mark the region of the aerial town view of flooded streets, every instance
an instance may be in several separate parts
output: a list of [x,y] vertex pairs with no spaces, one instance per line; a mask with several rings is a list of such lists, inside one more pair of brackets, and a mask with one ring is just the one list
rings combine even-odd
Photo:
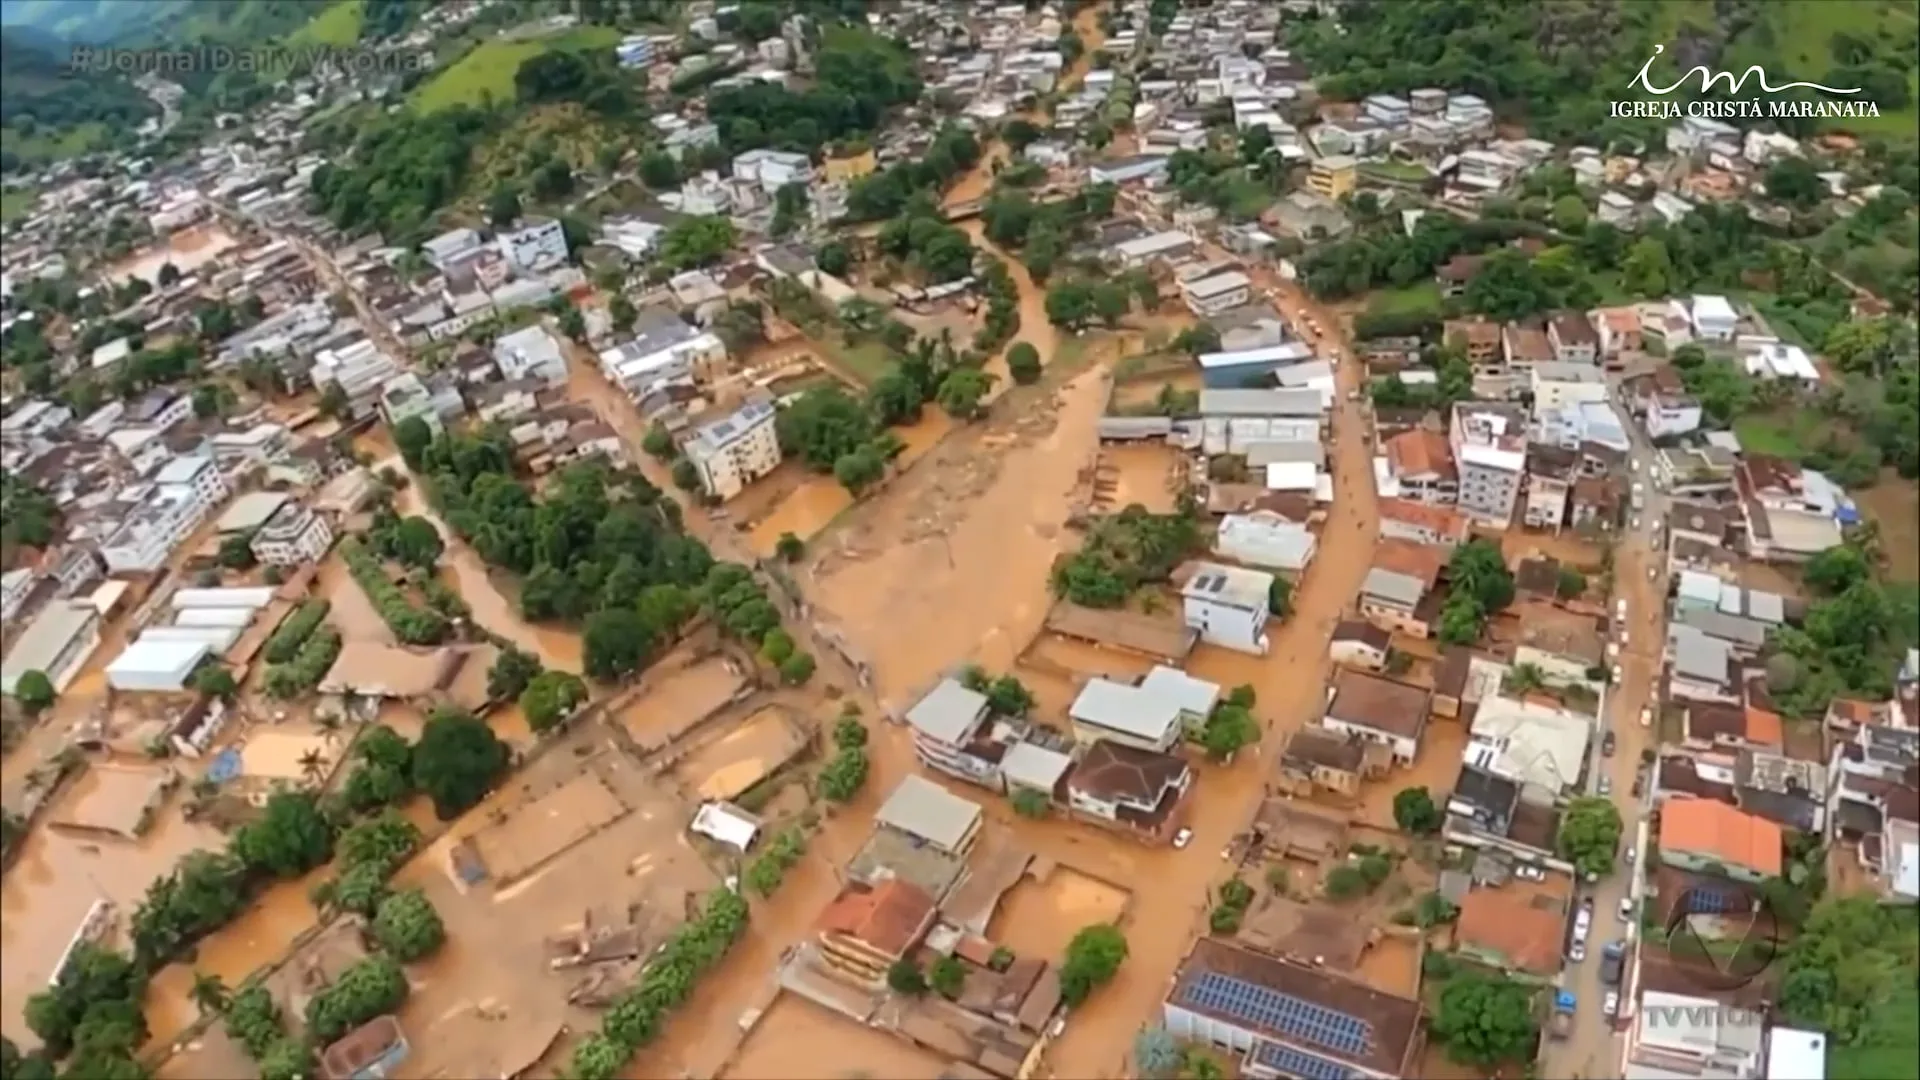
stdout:
[[1920,1080],[1920,91],[1913,1],[1315,0],[5,0],[0,88],[0,870],[0,1080],[946,1080],[1666,1080]]

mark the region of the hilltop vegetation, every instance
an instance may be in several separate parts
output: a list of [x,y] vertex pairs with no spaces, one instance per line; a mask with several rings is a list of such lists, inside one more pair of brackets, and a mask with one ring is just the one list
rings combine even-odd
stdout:
[[456,106],[484,107],[514,103],[518,95],[518,76],[530,61],[548,54],[610,49],[620,39],[620,32],[605,26],[581,26],[560,35],[533,39],[494,39],[482,43],[415,89],[409,103],[416,112],[431,113]]
[[87,149],[112,131],[129,131],[159,111],[154,103],[123,78],[102,72],[83,78],[68,78],[68,61],[59,42],[33,33],[10,30],[0,36],[0,125],[4,125],[4,143],[0,145],[0,170],[10,171],[34,160]]
[[[1779,83],[1794,80],[1863,87],[1883,111],[1879,122],[1825,121],[1833,127],[1912,137],[1915,69],[1920,65],[1912,7],[1876,0],[1718,0],[1680,0],[1627,4],[1571,0],[1552,4],[1490,5],[1472,0],[1432,0],[1420,3],[1348,4],[1342,12],[1343,34],[1330,21],[1306,19],[1290,27],[1287,39],[1315,71],[1332,73],[1317,81],[1323,93],[1340,101],[1434,85],[1483,96],[1504,115],[1525,119],[1539,137],[1594,142],[1649,138],[1659,130],[1659,122],[1609,118],[1607,102],[1630,97],[1629,87],[1658,44],[1666,47],[1655,67],[1662,86],[1696,63],[1738,70],[1757,62]],[[1782,120],[1779,125],[1793,134],[1809,134],[1822,120]],[[1748,81],[1741,96],[1759,96],[1757,80]]]

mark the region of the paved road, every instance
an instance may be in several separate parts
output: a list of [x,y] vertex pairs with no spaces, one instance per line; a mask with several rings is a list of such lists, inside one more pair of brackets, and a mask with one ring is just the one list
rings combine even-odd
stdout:
[[[1618,913],[1623,899],[1641,900],[1645,893],[1642,830],[1651,796],[1633,797],[1633,786],[1643,750],[1658,749],[1658,727],[1643,728],[1639,722],[1643,708],[1657,705],[1665,638],[1666,598],[1662,527],[1667,515],[1667,498],[1650,484],[1653,447],[1631,423],[1633,483],[1643,486],[1641,510],[1630,510],[1626,533],[1614,551],[1614,604],[1625,601],[1625,620],[1614,617],[1612,640],[1623,644],[1617,660],[1622,678],[1603,695],[1593,766],[1589,771],[1589,793],[1598,794],[1602,775],[1611,781],[1611,796],[1624,819],[1621,857],[1614,872],[1583,892],[1594,904],[1593,926],[1585,962],[1567,965],[1561,982],[1578,996],[1575,1028],[1565,1041],[1546,1043],[1540,1074],[1555,1077],[1619,1076],[1624,1042],[1602,1008],[1607,988],[1602,982],[1600,954],[1607,941],[1638,939],[1638,921],[1623,921]],[[1609,729],[1617,736],[1616,753],[1610,758],[1600,754],[1598,742]]]

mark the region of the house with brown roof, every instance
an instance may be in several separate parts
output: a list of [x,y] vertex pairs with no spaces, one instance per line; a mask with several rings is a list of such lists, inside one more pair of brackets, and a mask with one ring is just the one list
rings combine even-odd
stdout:
[[1276,788],[1288,794],[1309,796],[1322,792],[1353,799],[1360,794],[1362,781],[1385,776],[1390,762],[1385,746],[1316,726],[1306,726],[1293,733],[1283,750],[1277,773]]
[[1563,312],[1548,320],[1547,335],[1553,358],[1561,362],[1591,365],[1598,361],[1600,344],[1598,336],[1585,315],[1575,312]]
[[1470,364],[1474,366],[1476,376],[1484,374],[1504,374],[1502,351],[1502,336],[1500,324],[1477,317],[1471,319],[1446,321],[1443,325],[1443,338],[1447,344],[1462,350]]
[[829,971],[857,984],[874,988],[884,984],[889,966],[909,955],[933,924],[937,914],[936,900],[922,888],[901,878],[890,878],[871,888],[851,882],[815,921],[816,940]]
[[1547,333],[1538,327],[1519,323],[1508,323],[1502,329],[1502,351],[1504,360],[1509,367],[1527,368],[1554,360],[1555,354]]
[[1784,744],[1783,722],[1778,714],[1755,706],[1716,702],[1689,702],[1685,711],[1683,745],[1695,749],[1732,751],[1742,749],[1756,749],[1778,752]]
[[1615,367],[1624,353],[1638,353],[1643,350],[1640,310],[1635,306],[1628,305],[1619,307],[1595,309],[1588,317],[1599,343],[1599,353],[1604,364]]
[[1152,840],[1165,841],[1177,830],[1184,797],[1191,785],[1192,773],[1184,758],[1107,740],[1094,741],[1066,778],[1068,809],[1097,824],[1123,829]]
[[1549,892],[1512,888],[1474,888],[1461,900],[1453,935],[1456,951],[1478,962],[1523,977],[1549,978],[1560,972],[1567,921],[1565,907]]
[[1410,765],[1416,760],[1429,711],[1429,690],[1365,672],[1343,669],[1334,675],[1329,700],[1321,722],[1328,730],[1384,745],[1390,748],[1396,762]]
[[1784,832],[1778,824],[1716,800],[1693,798],[1673,798],[1661,807],[1658,843],[1661,862],[1691,872],[1722,876],[1755,884],[1781,873],[1784,856]]
[[1405,498],[1381,498],[1377,503],[1380,526],[1380,536],[1384,539],[1398,539],[1450,549],[1471,538],[1471,524],[1465,516],[1448,506],[1436,505]]
[[1329,644],[1328,655],[1335,663],[1367,670],[1377,671],[1385,666],[1391,645],[1391,634],[1380,627],[1363,620],[1341,620],[1336,625]]
[[1443,297],[1452,297],[1463,293],[1470,282],[1480,272],[1486,260],[1485,256],[1469,254],[1457,254],[1436,269],[1435,278]]
[[1461,718],[1464,707],[1469,703],[1469,688],[1472,676],[1474,654],[1470,648],[1463,646],[1446,646],[1441,649],[1439,660],[1433,671],[1433,688],[1430,709],[1433,715],[1451,719]]
[[1443,548],[1394,539],[1383,539],[1375,545],[1372,567],[1362,584],[1359,600],[1360,613],[1369,621],[1386,630],[1424,639],[1430,635],[1433,623],[1438,618],[1439,596],[1435,590],[1441,569],[1446,563],[1449,553]]
[[1385,993],[1313,965],[1264,955],[1211,938],[1199,938],[1178,970],[1162,1007],[1162,1025],[1174,1038],[1198,1040],[1243,1056],[1237,1067],[1244,1076],[1340,1076],[1398,1078],[1416,1075],[1425,1043],[1424,1010],[1419,1000]]
[[1583,476],[1575,480],[1568,495],[1568,521],[1575,529],[1609,532],[1618,526],[1625,497],[1622,481],[1616,478]]
[[1398,483],[1405,498],[1431,504],[1444,505],[1453,503],[1457,495],[1458,478],[1451,446],[1444,434],[1418,427],[1388,438],[1382,447],[1390,475]]

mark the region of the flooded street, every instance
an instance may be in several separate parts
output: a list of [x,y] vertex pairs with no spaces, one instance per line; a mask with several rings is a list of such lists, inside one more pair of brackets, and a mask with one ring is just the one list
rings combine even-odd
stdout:
[[[840,482],[831,475],[809,474],[799,487],[789,494],[765,517],[752,525],[748,543],[755,555],[764,558],[774,555],[780,537],[788,531],[803,540],[809,540],[825,529],[842,513],[854,504],[854,498]],[[906,446],[893,465],[897,475],[925,456],[956,428],[954,421],[938,408],[928,407],[914,424],[889,429]]]

